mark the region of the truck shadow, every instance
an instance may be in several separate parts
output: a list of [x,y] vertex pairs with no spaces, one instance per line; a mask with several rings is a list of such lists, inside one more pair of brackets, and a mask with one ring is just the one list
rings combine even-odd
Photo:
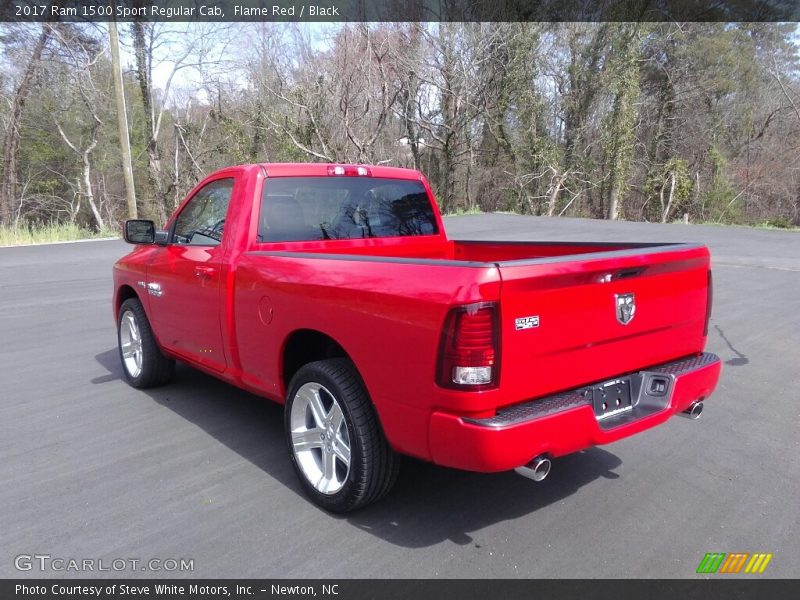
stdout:
[[[552,474],[543,482],[536,483],[512,473],[486,474],[473,473],[444,468],[409,458],[404,459],[396,486],[389,495],[378,503],[356,513],[343,516],[332,516],[397,546],[412,548],[429,546],[449,540],[462,545],[481,545],[470,534],[496,523],[523,517],[562,500],[598,478],[614,479],[620,477],[613,471],[623,463],[617,456],[601,448],[593,448],[554,461]],[[297,480],[288,458],[283,436],[283,414],[281,406],[236,388],[178,362],[175,384],[140,392],[200,428],[215,439],[258,467],[309,503]],[[95,355],[97,361],[109,374],[95,378],[92,383],[101,384],[124,379],[116,348]]]
[[601,448],[591,449],[555,460],[552,472],[545,481],[537,483],[510,472],[490,474],[473,473],[443,468],[418,460],[404,459],[397,484],[390,494],[378,503],[345,518],[360,529],[396,545],[411,548],[430,546],[448,540],[461,545],[472,545],[480,549],[480,542],[470,534],[497,523],[524,517],[570,496],[580,488],[600,477],[614,479],[620,476],[612,471],[623,463],[618,457]]

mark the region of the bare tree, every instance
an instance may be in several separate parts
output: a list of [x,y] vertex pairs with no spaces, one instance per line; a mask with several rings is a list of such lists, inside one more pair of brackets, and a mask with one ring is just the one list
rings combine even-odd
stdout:
[[2,177],[0,179],[0,225],[9,223],[17,192],[18,161],[21,133],[21,126],[26,104],[34,84],[34,80],[40,64],[44,50],[51,36],[52,30],[49,24],[42,24],[41,29],[36,41],[20,82],[13,97],[11,115],[6,130],[3,147]]
[[[105,49],[94,40],[84,35],[77,29],[63,25],[52,29],[65,53],[69,74],[80,103],[88,118],[88,124],[82,127],[79,135],[80,140],[71,140],[59,121],[59,115],[54,115],[54,121],[59,134],[64,142],[81,160],[81,174],[77,186],[77,193],[84,197],[91,211],[96,229],[103,230],[106,225],[96,201],[93,189],[91,156],[98,143],[98,132],[103,123],[99,115],[101,105],[108,92],[97,84],[93,69],[103,55]],[[69,109],[69,104],[64,109]]]
[[[133,174],[140,192],[139,214],[160,220],[205,173],[227,164],[268,161],[366,162],[417,167],[427,174],[444,212],[475,208],[539,214],[668,221],[687,214],[689,220],[800,225],[800,66],[794,25],[767,23],[666,23],[639,25],[624,23],[381,23],[314,26],[276,23],[222,24],[139,23],[119,31],[133,58],[133,69],[121,78],[129,98]],[[85,225],[111,224],[126,213],[116,126],[112,128],[111,66],[95,40],[107,39],[86,25],[54,23],[45,27],[0,23],[0,123],[3,141],[0,219],[31,225],[55,220]]]
[[[133,21],[131,26],[132,40],[136,63],[136,73],[144,114],[146,134],[146,148],[149,180],[155,197],[155,208],[161,221],[165,221],[169,207],[167,201],[170,194],[169,179],[164,175],[160,137],[165,115],[168,111],[171,91],[177,74],[188,69],[202,70],[212,65],[220,66],[227,42],[225,33],[228,24],[188,24],[180,31],[168,26],[170,24]],[[168,73],[159,99],[156,98],[153,82],[153,71],[157,65],[165,65]]]

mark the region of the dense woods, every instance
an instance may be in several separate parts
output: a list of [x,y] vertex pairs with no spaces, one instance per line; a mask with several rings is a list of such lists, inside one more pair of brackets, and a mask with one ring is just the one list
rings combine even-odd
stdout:
[[[527,214],[637,220],[800,225],[800,79],[797,24],[649,23],[390,23],[311,27],[286,24],[189,24],[135,23],[119,25],[123,84],[138,214],[162,222],[192,186],[216,168],[235,163],[277,161],[359,162],[417,167],[427,174],[444,212],[508,210]],[[10,227],[69,222],[95,231],[116,226],[128,213],[108,26],[104,24],[1,24],[0,119],[0,221]]]

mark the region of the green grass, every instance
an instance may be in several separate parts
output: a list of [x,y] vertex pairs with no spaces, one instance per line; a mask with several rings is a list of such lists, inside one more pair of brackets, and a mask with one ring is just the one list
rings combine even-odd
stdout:
[[118,232],[108,229],[98,232],[81,228],[74,224],[51,224],[42,226],[0,227],[0,246],[26,245],[109,237],[119,237]]
[[466,210],[464,207],[460,207],[453,212],[443,214],[443,216],[459,216],[472,215],[483,214],[483,211],[478,206],[474,206]]
[[754,229],[760,229],[776,231],[783,231],[800,232],[800,227],[787,226],[782,223],[777,225],[770,221],[766,221],[754,224],[721,223],[714,221],[702,221],[692,223],[706,226],[729,227],[736,227]]
[[800,227],[795,227],[787,220],[780,219],[782,220],[769,220],[755,225],[756,228],[773,230],[794,231],[800,231]]

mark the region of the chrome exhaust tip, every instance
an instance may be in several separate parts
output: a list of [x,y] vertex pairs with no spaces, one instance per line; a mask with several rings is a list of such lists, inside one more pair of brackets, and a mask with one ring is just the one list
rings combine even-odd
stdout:
[[548,475],[551,469],[551,461],[544,454],[533,459],[532,461],[525,465],[514,469],[517,474],[537,482],[543,481]]
[[686,410],[680,413],[681,416],[694,420],[698,419],[701,415],[703,410],[703,402],[697,401],[691,404]]

